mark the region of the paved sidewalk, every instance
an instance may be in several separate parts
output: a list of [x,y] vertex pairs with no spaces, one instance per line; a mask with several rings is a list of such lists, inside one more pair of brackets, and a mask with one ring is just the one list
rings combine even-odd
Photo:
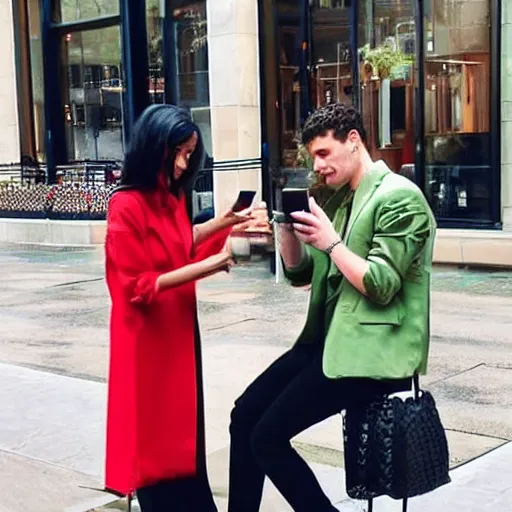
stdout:
[[[82,512],[97,506],[98,510],[113,511],[99,506],[115,498],[100,491],[103,484],[104,437],[109,303],[104,283],[102,253],[8,249],[0,248],[0,390],[0,512]],[[432,342],[429,374],[421,383],[434,394],[447,432],[453,468],[512,440],[512,274],[501,272],[471,272],[437,269],[434,275]],[[207,440],[211,481],[221,512],[226,508],[229,414],[234,400],[254,377],[291,345],[302,326],[307,305],[306,291],[275,284],[265,265],[238,266],[228,275],[221,275],[201,283],[199,298],[204,360]],[[314,467],[329,495],[341,504],[344,497],[342,442],[339,416],[306,430],[293,442]],[[454,472],[470,471],[479,476],[468,484],[478,489],[471,506],[494,491],[496,500],[511,493],[505,488],[488,486],[479,464],[490,459],[489,467],[498,467],[499,461],[485,457]],[[261,512],[278,512],[290,509],[269,485]],[[439,492],[442,497],[449,489],[466,494],[455,482]],[[512,481],[505,467],[496,470],[499,478]],[[420,506],[428,497],[411,500],[411,506]],[[375,512],[389,505],[384,500],[376,505]],[[400,510],[399,503],[391,503],[389,511]],[[437,512],[446,512],[444,507],[436,503]]]
[[[0,436],[0,477],[3,499],[0,505],[0,512],[82,512],[113,502],[115,498],[98,490],[102,488],[103,476],[105,397],[105,384],[8,365],[0,363],[0,400],[2,404]],[[453,483],[431,494],[411,500],[410,512],[429,512],[436,509],[442,512],[478,512],[482,511],[505,512],[512,510],[512,443],[508,443],[486,455],[460,467],[452,472]],[[344,471],[331,465],[312,463],[323,486],[342,511],[361,511],[363,505],[349,501],[344,491]],[[225,510],[227,491],[228,447],[222,447],[209,455],[209,469],[212,486],[221,511]],[[267,485],[262,512],[283,512],[291,510],[271,485]],[[388,499],[377,499],[375,511],[391,512],[399,509],[399,504]]]

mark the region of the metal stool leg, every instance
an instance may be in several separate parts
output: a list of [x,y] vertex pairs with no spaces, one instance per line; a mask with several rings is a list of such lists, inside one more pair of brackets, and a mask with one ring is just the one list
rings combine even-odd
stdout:
[[368,501],[368,512],[373,512],[373,498],[370,498]]
[[407,512],[407,508],[408,500],[406,497],[403,501],[403,505],[402,512]]
[[127,512],[132,512],[132,507],[133,493],[132,495],[131,493],[127,495]]

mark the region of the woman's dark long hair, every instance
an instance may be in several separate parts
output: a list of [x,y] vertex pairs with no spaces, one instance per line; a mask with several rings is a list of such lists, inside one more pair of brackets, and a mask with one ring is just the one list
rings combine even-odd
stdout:
[[[162,169],[168,174],[170,181],[170,189],[175,192],[181,189],[188,191],[193,187],[197,174],[204,164],[205,151],[200,131],[187,111],[173,105],[152,105],[145,110],[134,125],[128,149],[126,153],[120,183],[122,189],[127,187],[153,190],[157,187],[158,177]],[[198,139],[195,149],[190,158],[187,170],[176,183],[173,177],[174,170],[175,153],[178,146],[188,140],[196,132]]]

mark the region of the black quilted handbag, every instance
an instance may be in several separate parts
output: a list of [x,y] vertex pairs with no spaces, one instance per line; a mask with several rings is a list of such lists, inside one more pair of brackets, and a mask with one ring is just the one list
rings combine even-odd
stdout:
[[369,511],[373,506],[373,498],[383,495],[405,500],[403,510],[407,511],[407,498],[427,493],[450,482],[449,471],[449,457],[447,439],[432,395],[428,391],[419,391],[419,380],[416,374],[414,380],[415,396],[404,399],[397,397],[379,396],[366,406],[350,408],[346,411],[343,424],[344,436],[344,451],[347,493],[352,499],[369,500]]

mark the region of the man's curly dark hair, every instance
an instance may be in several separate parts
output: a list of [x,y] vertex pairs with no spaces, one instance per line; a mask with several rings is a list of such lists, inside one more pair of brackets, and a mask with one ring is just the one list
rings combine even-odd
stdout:
[[306,145],[319,136],[325,136],[329,131],[333,132],[334,137],[344,143],[350,131],[355,130],[358,132],[364,144],[366,144],[366,134],[360,113],[354,107],[339,103],[335,103],[323,107],[315,111],[307,118],[302,131],[302,143]]

